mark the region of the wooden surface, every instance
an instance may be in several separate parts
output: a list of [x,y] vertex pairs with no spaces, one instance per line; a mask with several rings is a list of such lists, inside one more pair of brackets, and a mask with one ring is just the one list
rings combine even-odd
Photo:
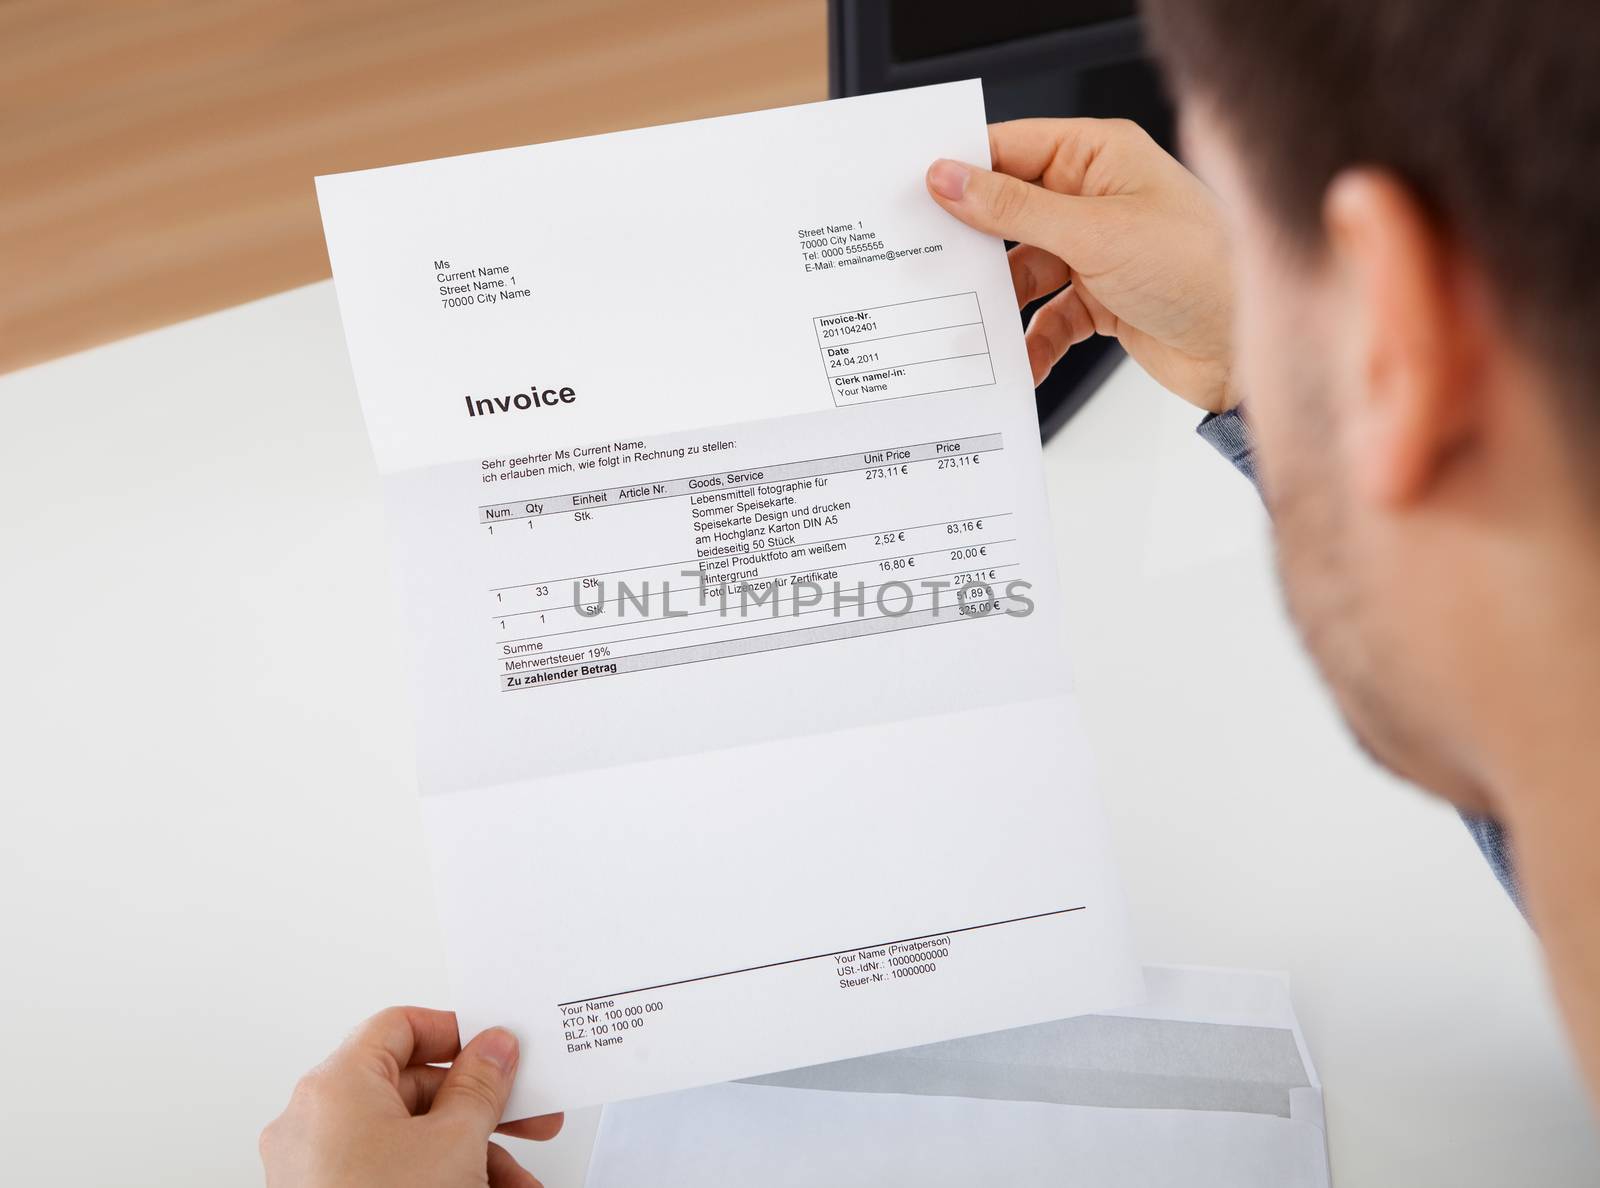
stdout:
[[69,0],[0,0],[0,372],[326,277],[328,268],[312,185],[314,175],[818,99],[826,93],[825,0],[156,0],[86,3]]

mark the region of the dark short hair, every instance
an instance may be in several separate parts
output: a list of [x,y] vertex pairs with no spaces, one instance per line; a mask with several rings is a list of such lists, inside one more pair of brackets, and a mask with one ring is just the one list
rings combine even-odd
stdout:
[[1385,168],[1400,178],[1483,266],[1518,337],[1537,354],[1561,387],[1569,388],[1600,418],[1600,8],[1591,0],[1144,0],[1152,42],[1179,94],[1200,97],[1224,124],[1268,210],[1299,243],[1320,244],[1322,198],[1339,171],[1358,164]]

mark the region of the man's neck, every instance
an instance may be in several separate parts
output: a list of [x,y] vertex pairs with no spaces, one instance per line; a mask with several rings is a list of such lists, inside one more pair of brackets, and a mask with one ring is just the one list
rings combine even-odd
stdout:
[[1487,765],[1486,779],[1498,814],[1508,831],[1523,899],[1545,950],[1553,982],[1595,1102],[1600,1105],[1600,570],[1589,567],[1596,549],[1575,544],[1563,557],[1557,552],[1550,571],[1533,564],[1522,568],[1500,621],[1483,627],[1499,647],[1493,685],[1477,723],[1479,752]]

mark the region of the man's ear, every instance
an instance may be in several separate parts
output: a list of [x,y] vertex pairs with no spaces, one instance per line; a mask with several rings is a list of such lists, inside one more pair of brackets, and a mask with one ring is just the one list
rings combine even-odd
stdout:
[[1491,332],[1468,264],[1458,246],[1401,181],[1385,171],[1363,167],[1342,172],[1327,189],[1323,209],[1324,228],[1341,301],[1347,303],[1348,348],[1358,391],[1340,394],[1353,431],[1350,464],[1360,491],[1375,501],[1392,505],[1408,504],[1425,494],[1450,456],[1472,430],[1486,333]]

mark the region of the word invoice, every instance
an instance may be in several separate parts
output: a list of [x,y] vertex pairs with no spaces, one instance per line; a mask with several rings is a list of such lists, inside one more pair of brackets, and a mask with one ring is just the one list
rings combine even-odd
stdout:
[[1015,1026],[1132,1002],[1140,984],[1071,690],[1031,381],[1002,244],[958,224],[925,194],[923,173],[938,156],[988,162],[982,93],[975,81],[324,177],[318,191],[351,360],[385,495],[415,680],[420,794],[462,1034],[501,1024],[519,1035],[523,1057],[507,1117],[544,1113]]

